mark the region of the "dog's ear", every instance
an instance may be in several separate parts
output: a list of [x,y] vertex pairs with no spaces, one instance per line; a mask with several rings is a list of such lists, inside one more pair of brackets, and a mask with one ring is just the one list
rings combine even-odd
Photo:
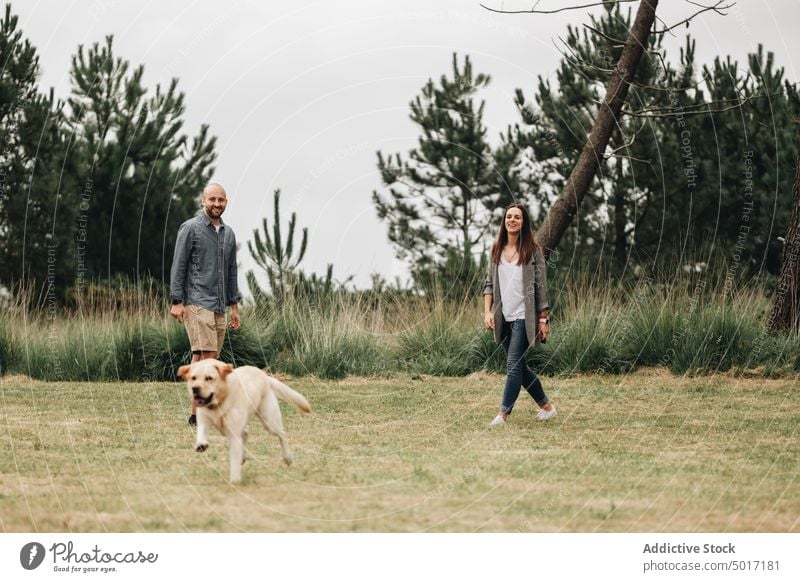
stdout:
[[177,373],[178,377],[185,379],[186,379],[188,375],[191,368],[191,365],[183,365],[178,369]]
[[233,366],[229,363],[216,362],[215,365],[217,368],[221,379],[223,379],[229,374],[233,371]]

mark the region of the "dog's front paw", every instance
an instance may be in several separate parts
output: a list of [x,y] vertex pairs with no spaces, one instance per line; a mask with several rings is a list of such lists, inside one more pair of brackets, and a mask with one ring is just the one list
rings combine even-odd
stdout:
[[208,448],[208,444],[206,443],[198,443],[197,445],[196,443],[195,451],[198,452],[204,452]]

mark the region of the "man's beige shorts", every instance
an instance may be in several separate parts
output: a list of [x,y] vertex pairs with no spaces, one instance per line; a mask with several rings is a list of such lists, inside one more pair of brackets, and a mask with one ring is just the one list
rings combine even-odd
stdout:
[[196,305],[185,305],[186,312],[184,322],[189,339],[192,352],[209,351],[221,352],[223,346],[226,327],[226,321],[225,314],[216,313]]

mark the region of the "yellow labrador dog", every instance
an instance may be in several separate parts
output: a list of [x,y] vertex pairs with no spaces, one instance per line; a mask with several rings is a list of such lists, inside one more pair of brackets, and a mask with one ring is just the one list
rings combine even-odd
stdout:
[[247,441],[247,426],[253,415],[257,416],[267,431],[277,436],[280,442],[283,461],[290,466],[293,458],[283,426],[281,413],[277,396],[305,412],[310,412],[310,405],[302,395],[256,367],[245,366],[234,369],[232,365],[213,359],[206,359],[179,368],[178,375],[187,381],[189,393],[197,405],[197,425],[195,451],[202,452],[208,448],[208,428],[213,425],[228,439],[230,458],[230,480],[238,483],[241,479],[241,465],[245,462]]

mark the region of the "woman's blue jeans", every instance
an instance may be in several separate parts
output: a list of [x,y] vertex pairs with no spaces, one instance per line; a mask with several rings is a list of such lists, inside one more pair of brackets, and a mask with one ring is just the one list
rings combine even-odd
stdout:
[[549,401],[537,376],[528,366],[525,359],[525,355],[529,346],[525,326],[525,320],[522,319],[504,323],[502,338],[502,345],[507,357],[507,376],[500,411],[510,414],[519,395],[521,387],[525,387],[526,390],[540,407],[546,405]]

